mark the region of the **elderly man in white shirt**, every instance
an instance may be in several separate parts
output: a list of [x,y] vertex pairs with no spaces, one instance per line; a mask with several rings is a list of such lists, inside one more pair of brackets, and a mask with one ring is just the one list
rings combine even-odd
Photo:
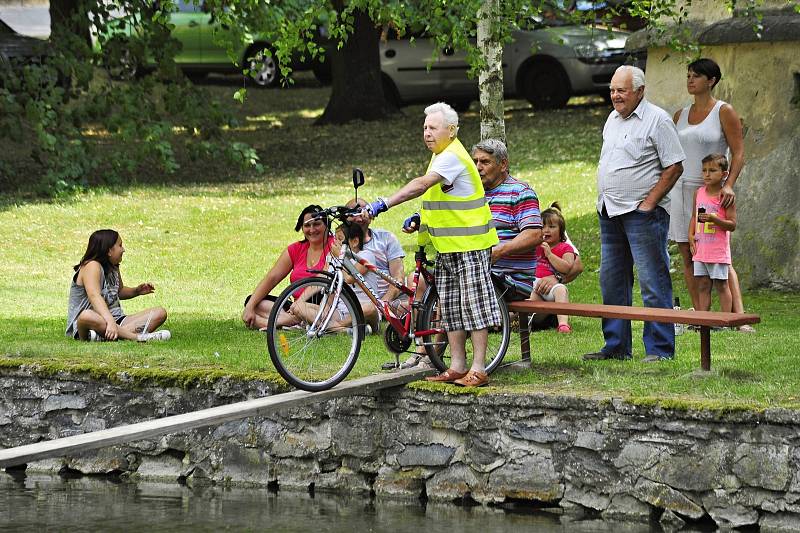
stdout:
[[[644,99],[644,73],[636,67],[623,66],[618,68],[611,80],[610,89],[614,110],[610,113],[603,130],[603,142],[597,174],[598,192],[597,208],[601,233],[601,257],[600,280],[603,304],[631,306],[635,264],[643,301],[646,307],[672,308],[672,288],[667,247],[669,192],[683,172],[682,162],[685,158],[674,123],[668,113]],[[630,320],[603,319],[604,347],[598,352],[585,355],[583,360],[630,359],[632,355],[632,338]],[[647,322],[644,327],[643,339],[646,352],[646,363],[674,358],[674,329],[672,325]]]

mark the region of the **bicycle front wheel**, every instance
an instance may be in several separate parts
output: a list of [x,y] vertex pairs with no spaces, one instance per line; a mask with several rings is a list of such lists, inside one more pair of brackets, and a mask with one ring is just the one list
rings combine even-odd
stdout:
[[[345,285],[339,294],[335,294],[333,280],[326,277],[314,277],[300,280],[292,284],[283,291],[273,305],[267,328],[267,344],[271,360],[279,374],[289,383],[299,389],[315,392],[329,389],[343,380],[353,368],[358,357],[362,340],[365,334],[361,309],[355,294]],[[294,302],[294,293],[307,295],[308,299],[303,303],[297,303],[291,313],[287,313]]]
[[[495,287],[494,292],[500,309],[501,325],[489,328],[485,365],[487,374],[493,372],[501,363],[509,347],[511,335],[511,323],[507,304]],[[423,342],[427,353],[433,365],[440,371],[448,369],[450,365],[450,352],[446,336],[442,334],[423,336]],[[434,287],[429,287],[425,293],[417,327],[418,330],[441,329],[438,309],[439,305],[439,297]],[[467,367],[472,357],[472,343],[467,341]]]

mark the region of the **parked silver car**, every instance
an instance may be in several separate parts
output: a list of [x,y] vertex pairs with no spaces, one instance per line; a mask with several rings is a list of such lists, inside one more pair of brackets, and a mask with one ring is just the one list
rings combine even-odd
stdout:
[[[538,23],[534,30],[513,30],[513,42],[505,46],[503,56],[505,93],[507,97],[524,97],[537,109],[563,108],[572,95],[598,94],[608,97],[608,85],[615,69],[620,65],[628,63],[644,68],[646,51],[629,52],[624,49],[629,32],[580,26],[550,20]],[[380,45],[380,56],[385,94],[399,104],[441,99],[463,109],[478,98],[477,78],[469,78],[466,53],[434,49],[434,41],[423,36],[412,41],[407,38],[399,39],[391,29]]]

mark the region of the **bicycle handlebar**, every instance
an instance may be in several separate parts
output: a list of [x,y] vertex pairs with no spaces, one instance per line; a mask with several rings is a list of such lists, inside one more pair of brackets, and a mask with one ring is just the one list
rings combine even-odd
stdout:
[[312,217],[313,220],[317,220],[326,217],[333,218],[343,222],[347,220],[347,218],[359,215],[362,211],[361,207],[350,208],[343,206],[333,206],[319,212]]

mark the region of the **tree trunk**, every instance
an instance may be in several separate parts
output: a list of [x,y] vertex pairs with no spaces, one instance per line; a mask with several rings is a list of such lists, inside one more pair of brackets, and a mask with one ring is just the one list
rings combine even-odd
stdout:
[[478,12],[477,39],[478,47],[485,61],[485,67],[479,72],[480,126],[480,139],[495,138],[505,142],[506,138],[504,118],[504,112],[502,56],[503,48],[492,26],[497,23],[499,10],[499,0],[484,0]]
[[[49,11],[51,22],[51,41],[59,43],[65,38],[70,38],[69,44],[73,46],[77,43],[84,43],[91,50],[91,41],[89,20],[86,0],[49,0]],[[82,56],[88,50],[81,50]]]
[[[379,54],[379,31],[369,17],[367,13],[359,10],[354,13],[353,33],[349,36],[342,48],[331,52],[332,88],[330,99],[322,116],[318,119],[317,124],[341,124],[356,120],[372,121],[382,119],[397,111],[396,107],[386,101],[383,90]],[[341,2],[334,2],[334,6],[341,11]]]
[[50,62],[58,71],[58,84],[65,89],[64,95],[65,101],[73,97],[77,88],[86,89],[93,75],[93,68],[91,63],[92,47],[90,28],[89,11],[90,3],[96,0],[50,0],[49,11],[51,22],[50,41],[55,49],[55,59]]

